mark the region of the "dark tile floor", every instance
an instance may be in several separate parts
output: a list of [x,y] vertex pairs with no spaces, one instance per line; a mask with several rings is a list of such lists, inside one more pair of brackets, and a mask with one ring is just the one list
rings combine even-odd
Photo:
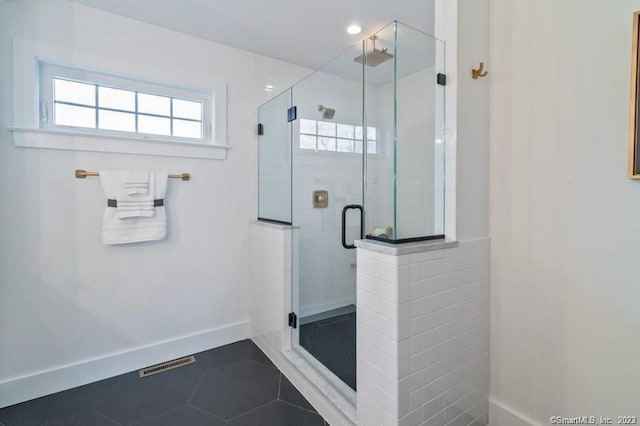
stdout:
[[112,426],[116,425],[173,426],[223,426],[301,426],[326,425],[323,419],[308,402],[250,339],[195,354],[197,362],[140,379],[136,371],[23,403],[0,409],[0,426],[54,425],[59,426]]
[[[351,313],[341,313],[333,317],[329,312],[329,317],[303,323],[305,319],[302,319],[299,334],[299,344],[350,387],[356,391],[356,315],[354,306]],[[343,308],[335,311],[344,312]]]

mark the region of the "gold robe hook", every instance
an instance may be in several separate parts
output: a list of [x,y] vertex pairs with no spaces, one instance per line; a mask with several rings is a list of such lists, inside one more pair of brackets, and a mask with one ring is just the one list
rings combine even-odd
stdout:
[[471,74],[473,79],[478,79],[478,77],[485,77],[488,73],[488,71],[484,71],[484,63],[482,62],[481,61],[479,67],[476,71],[476,69],[472,69]]

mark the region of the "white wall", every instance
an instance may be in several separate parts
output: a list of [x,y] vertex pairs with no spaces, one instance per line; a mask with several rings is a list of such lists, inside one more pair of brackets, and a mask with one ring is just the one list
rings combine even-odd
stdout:
[[[267,82],[283,89],[307,73],[301,68],[64,1],[8,1],[0,6],[0,59],[1,63],[0,146],[0,236],[0,406],[45,394],[249,336],[249,270],[248,266],[249,221],[256,217],[256,138],[255,133],[256,109],[270,94],[262,91]],[[189,86],[206,87],[220,80],[228,82],[228,142],[232,147],[226,161],[16,148],[5,126],[12,124],[12,63],[10,36],[47,42],[77,51],[78,57],[101,55],[113,65],[110,71]],[[191,182],[171,181],[167,198],[169,234],[165,241],[127,246],[104,246],[99,238],[104,198],[98,179],[77,180],[72,176],[75,168],[94,170],[120,168],[155,169],[193,174]]]
[[[491,393],[495,403],[493,414],[513,414],[532,423],[548,424],[550,415],[596,415],[601,416],[640,415],[640,365],[637,360],[640,349],[640,296],[638,251],[640,183],[626,178],[630,80],[632,12],[640,9],[640,0],[615,1],[491,0],[491,127],[492,341],[491,350],[492,364]],[[513,425],[513,420],[499,424]]]

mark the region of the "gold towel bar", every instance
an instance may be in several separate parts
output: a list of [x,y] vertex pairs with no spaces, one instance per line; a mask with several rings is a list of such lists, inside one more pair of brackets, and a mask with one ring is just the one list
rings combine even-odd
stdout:
[[[81,170],[77,169],[79,170],[75,170],[75,177],[79,179],[83,179],[87,177],[88,176],[99,176],[99,173],[95,171],[91,171]],[[180,179],[184,181],[186,181],[190,180],[190,174],[188,173],[181,173],[179,174],[169,174],[168,177],[171,178],[175,178]]]

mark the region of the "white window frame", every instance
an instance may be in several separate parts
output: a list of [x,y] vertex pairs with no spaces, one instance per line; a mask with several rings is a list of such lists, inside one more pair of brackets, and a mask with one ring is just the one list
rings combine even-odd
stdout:
[[[118,58],[108,57],[98,52],[94,53],[67,48],[38,41],[13,38],[13,121],[6,126],[12,133],[14,146],[24,148],[37,148],[112,153],[191,158],[225,160],[230,147],[227,143],[227,82],[218,80],[207,81],[207,89],[183,87],[180,84],[191,82],[180,75],[176,75],[175,88],[211,94],[211,121],[210,138],[205,142],[196,139],[184,138],[177,140],[175,138],[113,131],[92,131],[96,129],[40,127],[40,112],[38,106],[38,60],[68,67],[92,70],[109,75],[117,75],[133,81],[164,85],[160,83],[127,74],[128,65]],[[102,70],[114,71],[111,74]]]
[[[378,153],[380,148],[379,144],[377,128],[370,126],[361,126],[348,123],[341,123],[324,120],[318,120],[301,118],[301,120],[312,121],[316,124],[316,129],[315,133],[311,133],[303,132],[301,126],[298,127],[298,144],[297,149],[304,152],[322,152],[344,154],[353,154],[362,155],[363,152],[360,152],[355,149],[355,144],[358,140],[362,142],[362,150],[364,151],[369,149],[368,142],[375,142],[375,150],[372,152],[366,152],[367,155],[374,155]],[[355,134],[353,139],[349,138],[345,138],[338,136],[336,127],[336,135],[332,136],[320,135],[318,131],[318,122],[329,122],[337,126],[341,125],[357,127],[362,127],[363,140],[356,139]],[[324,150],[318,148],[318,139],[321,137],[335,140],[336,148],[335,150]],[[301,140],[300,136],[312,136],[316,138],[316,145],[314,149],[308,148],[303,148],[301,145]],[[338,142],[341,140],[354,141],[354,151],[342,151],[338,150]],[[376,129],[376,139],[372,139],[368,137],[368,128]]]
[[[124,137],[140,137],[177,142],[192,143],[212,144],[213,112],[213,94],[202,91],[146,81],[117,75],[105,72],[58,64],[38,58],[37,63],[37,76],[38,88],[37,92],[38,118],[38,128],[43,129],[56,129],[80,131],[94,134],[113,135]],[[54,97],[53,82],[55,78],[89,84],[101,87],[120,89],[128,91],[199,102],[202,103],[202,138],[188,138],[166,135],[147,134],[136,132],[117,131],[98,128],[90,128],[59,125],[55,123],[54,114]],[[96,105],[92,109],[97,110],[100,105]],[[172,119],[171,115],[166,118]],[[138,115],[137,111],[133,114]]]

